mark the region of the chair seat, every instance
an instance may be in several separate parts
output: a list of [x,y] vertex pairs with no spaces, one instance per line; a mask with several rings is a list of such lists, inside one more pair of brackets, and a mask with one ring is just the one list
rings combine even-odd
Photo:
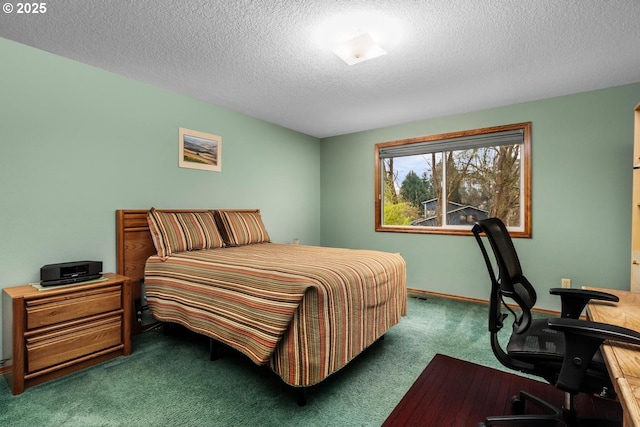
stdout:
[[[566,349],[564,333],[548,328],[547,319],[533,319],[529,328],[525,334],[512,334],[506,348],[507,353],[511,356],[527,363],[531,363],[536,368],[527,373],[541,376],[552,384],[556,384]],[[603,387],[608,387],[612,389],[612,386],[603,357],[599,349],[591,361],[582,385],[583,392],[600,393]]]

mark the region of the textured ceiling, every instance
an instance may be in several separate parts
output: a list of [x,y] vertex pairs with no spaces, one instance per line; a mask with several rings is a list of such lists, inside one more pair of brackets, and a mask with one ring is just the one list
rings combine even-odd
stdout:
[[[640,0],[192,0],[188,1],[166,0],[59,0],[47,2],[47,12],[37,16],[0,13],[0,36],[208,102],[317,137],[325,137],[533,100],[636,82],[640,82]],[[317,41],[318,28],[328,19],[358,12],[378,14],[389,20],[387,26],[399,25],[400,32],[385,56],[349,67]]]

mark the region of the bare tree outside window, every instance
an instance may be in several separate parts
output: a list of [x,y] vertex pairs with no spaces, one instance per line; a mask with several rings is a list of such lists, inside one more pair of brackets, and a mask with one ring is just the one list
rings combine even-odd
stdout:
[[515,237],[530,237],[531,231],[530,212],[530,123],[518,124],[459,132],[385,143],[376,144],[376,231],[467,234],[476,221],[489,217],[497,217],[502,219]]

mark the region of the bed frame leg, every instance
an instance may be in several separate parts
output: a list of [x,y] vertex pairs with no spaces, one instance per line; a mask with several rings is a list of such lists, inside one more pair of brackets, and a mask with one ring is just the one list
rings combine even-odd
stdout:
[[213,361],[218,359],[219,358],[218,347],[218,341],[210,337],[209,340],[210,360]]
[[298,406],[305,406],[307,403],[307,387],[296,387],[297,397],[297,402]]

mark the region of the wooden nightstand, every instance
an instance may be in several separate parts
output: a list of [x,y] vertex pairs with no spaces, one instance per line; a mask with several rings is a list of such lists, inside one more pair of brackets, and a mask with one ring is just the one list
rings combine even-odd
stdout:
[[131,351],[131,286],[129,278],[111,273],[105,273],[106,280],[40,290],[31,285],[3,288],[3,348],[5,357],[13,357],[9,362],[12,366],[6,376],[13,394],[20,394],[26,388],[90,366],[120,355],[129,355]]

